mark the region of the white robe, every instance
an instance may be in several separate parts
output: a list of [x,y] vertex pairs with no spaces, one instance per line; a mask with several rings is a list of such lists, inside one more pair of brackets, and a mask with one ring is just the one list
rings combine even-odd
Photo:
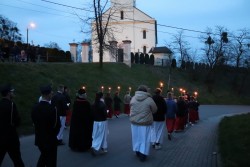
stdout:
[[145,126],[141,126],[133,124],[131,124],[132,139],[132,143],[133,151],[138,151],[143,154],[148,155],[149,155],[150,149],[151,143],[150,145],[151,139],[151,135],[150,131],[151,129],[151,125]]
[[163,142],[164,135],[165,129],[165,121],[154,121],[151,128],[151,141],[153,144],[158,143],[162,144]]
[[102,148],[105,149],[107,149],[108,145],[107,147],[107,142],[108,126],[108,122],[106,121],[98,122],[94,121],[92,136],[93,140],[92,143],[92,148],[93,148],[98,151]]
[[60,116],[60,118],[61,126],[58,134],[57,135],[57,139],[59,140],[63,140],[63,133],[65,128],[66,116]]

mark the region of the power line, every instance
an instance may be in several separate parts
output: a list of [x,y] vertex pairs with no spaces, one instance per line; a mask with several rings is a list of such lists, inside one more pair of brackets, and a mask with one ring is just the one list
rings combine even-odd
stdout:
[[[52,13],[48,12],[35,10],[31,9],[24,8],[15,6],[3,4],[0,4],[0,5],[9,7],[16,8],[23,10],[26,10],[27,12],[27,10],[39,13],[43,13],[47,14],[60,16],[64,17],[68,17],[75,18],[72,16],[67,16],[59,14]],[[69,14],[74,15],[73,13],[70,13],[66,12]]]
[[50,1],[46,0],[40,0],[48,3],[51,3],[57,5],[66,7],[75,9],[80,10],[88,11],[89,12],[94,12],[92,11],[87,9],[75,7],[73,6],[63,4]]
[[[205,32],[197,30],[190,29],[184,28],[173,26],[166,25],[160,24],[157,23],[157,25],[164,27],[166,27],[175,29],[188,31],[192,32],[201,33],[206,33],[207,35],[207,32]],[[82,10],[90,12],[95,12],[93,11],[82,8],[80,8],[76,7],[63,4],[59,3],[52,2],[47,0],[40,0],[42,1],[58,5],[71,8],[75,9]],[[132,21],[137,21],[139,22],[150,23],[146,21],[132,19],[124,17],[124,18]],[[113,16],[116,17],[120,17],[118,16]],[[150,24],[152,24],[151,22]]]

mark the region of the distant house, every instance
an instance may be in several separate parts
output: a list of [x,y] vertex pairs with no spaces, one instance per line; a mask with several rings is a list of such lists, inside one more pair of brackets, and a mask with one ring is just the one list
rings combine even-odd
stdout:
[[[119,55],[116,54],[121,54],[122,56],[125,45],[129,43],[130,47],[126,46],[134,53],[137,52],[144,53],[148,53],[151,48],[156,46],[157,42],[157,27],[156,20],[148,15],[137,8],[135,4],[137,0],[111,0],[111,5],[109,9],[103,14],[103,18],[108,15],[111,17],[108,26],[109,32],[106,38],[106,44],[114,45],[110,48],[116,48],[116,51],[106,50],[104,52],[103,58],[103,62],[117,62]],[[95,26],[92,25],[93,29],[92,30],[92,38],[93,58],[93,62],[99,62],[98,42],[93,42],[96,37],[96,32],[94,29]],[[108,14],[112,12],[112,15]],[[105,23],[105,18],[103,20]],[[95,24],[94,22],[91,24]]]
[[173,53],[169,48],[165,47],[154,47],[149,51],[149,53],[153,54],[155,59],[154,64],[156,66],[166,66],[170,64],[172,60],[172,55]]

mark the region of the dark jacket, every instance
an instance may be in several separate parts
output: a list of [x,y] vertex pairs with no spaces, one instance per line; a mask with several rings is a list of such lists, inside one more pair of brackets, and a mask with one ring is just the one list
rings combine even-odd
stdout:
[[193,110],[198,111],[199,105],[199,103],[195,101],[190,101],[187,105],[189,110]]
[[56,107],[56,108],[58,112],[59,116],[66,116],[66,114],[68,109],[67,102],[65,95],[59,92],[57,92],[52,98],[51,100],[51,104]]
[[114,103],[114,110],[116,111],[120,111],[121,109],[121,105],[122,101],[119,97],[118,95],[115,95],[113,99]]
[[55,107],[48,102],[46,101],[41,101],[36,105],[34,106],[32,110],[31,117],[35,127],[35,145],[39,146],[43,146],[45,145],[49,146],[53,145],[57,145],[57,135],[61,126],[60,121],[59,115],[58,115],[56,110]]
[[2,98],[0,101],[0,133],[1,131],[0,140],[0,147],[1,147],[8,144],[8,143],[15,144],[19,145],[19,138],[16,129],[16,127],[18,127],[20,123],[20,119],[17,108],[14,102],[6,98]]
[[157,112],[153,114],[153,117],[154,121],[164,121],[165,119],[165,115],[167,108],[166,103],[163,97],[159,95],[155,95],[152,97],[153,99],[156,104],[157,108]]
[[183,100],[178,100],[177,103],[177,109],[176,116],[180,117],[184,117],[187,112],[187,105],[185,101]]
[[92,106],[92,113],[94,121],[99,122],[108,120],[107,119],[107,109],[105,104],[103,103],[105,102],[100,101],[95,102]]

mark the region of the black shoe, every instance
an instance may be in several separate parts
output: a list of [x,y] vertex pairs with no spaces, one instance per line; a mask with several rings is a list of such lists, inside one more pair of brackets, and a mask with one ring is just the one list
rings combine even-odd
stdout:
[[171,134],[168,134],[168,140],[171,140]]
[[58,140],[57,143],[58,146],[62,145],[66,145],[65,144],[62,140]]
[[147,161],[146,160],[147,156],[141,153],[140,154],[139,158],[141,162]]
[[93,148],[91,148],[91,154],[94,158],[97,154],[97,150],[96,150]]
[[140,157],[140,154],[142,154],[138,151],[136,151],[136,156],[139,157]]

